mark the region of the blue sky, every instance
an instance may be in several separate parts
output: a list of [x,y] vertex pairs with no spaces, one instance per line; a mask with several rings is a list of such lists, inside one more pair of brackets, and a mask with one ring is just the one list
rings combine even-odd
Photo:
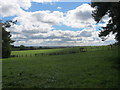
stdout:
[[[20,44],[27,45],[48,45],[52,46],[63,45],[61,46],[68,45],[74,45],[78,46],[78,45],[82,46],[91,45],[103,45],[115,42],[116,41],[112,38],[114,37],[113,35],[108,41],[104,42],[103,43],[99,37],[98,38],[99,29],[106,24],[109,18],[106,16],[103,21],[106,23],[100,23],[96,24],[91,14],[94,9],[90,6],[90,2],[72,2],[74,1],[68,2],[49,2],[51,3],[46,2],[42,3],[39,1],[39,2],[36,0],[26,0],[28,1],[24,0],[20,2],[14,2],[11,0],[3,0],[5,1],[0,1],[1,3],[4,3],[4,5],[2,4],[2,12],[0,12],[0,20],[1,18],[4,23],[7,20],[17,20],[18,22],[17,24],[8,29],[7,30],[11,32],[12,36],[12,39],[16,41],[14,44],[15,45],[22,45]],[[76,42],[76,44],[73,43]]]
[[[46,3],[42,4],[44,3],[40,3],[32,2],[32,6],[27,10],[26,11],[30,12],[28,11],[32,12],[42,10],[46,10],[55,11],[59,11],[66,12],[70,10],[74,9],[78,6],[79,6],[85,2],[60,2]],[[57,9],[57,7],[61,7],[63,9]],[[87,3],[86,1],[85,3]]]
[[[74,9],[79,6],[86,3],[89,4],[91,3],[89,2],[57,2],[45,3],[41,3],[33,2],[32,1],[31,6],[28,10],[26,10],[22,8],[24,11],[29,12],[42,11],[46,10],[50,10],[51,12],[56,11],[64,12],[65,13],[70,10]],[[53,26],[56,30],[60,30],[58,29],[65,30],[69,30],[76,31],[84,29],[85,28],[73,28],[69,26],[61,25],[57,26],[56,24],[55,26]],[[10,16],[8,17],[2,17],[3,22],[7,21],[8,20],[12,20],[17,16]],[[61,7],[61,9],[58,9],[58,7]]]
[[[86,3],[90,4],[90,2],[58,2],[46,3],[42,4],[44,3],[40,3],[32,2],[32,6],[27,10],[24,10],[28,12],[41,11],[39,10],[43,11],[46,10],[50,10],[51,12],[56,11],[64,12],[65,13],[70,10],[74,9],[79,6]],[[65,30],[78,31],[83,29],[85,28],[81,28],[77,29],[79,28],[73,28],[68,26],[62,25],[58,25],[60,26],[54,25],[56,26],[52,26],[57,30],[59,30],[60,29],[64,31]],[[13,19],[15,17],[10,17],[10,19]],[[61,9],[58,9],[58,7],[61,7]]]
[[[51,12],[56,11],[66,12],[70,10],[77,8],[76,7],[86,3],[90,4],[90,2],[57,2],[45,3],[41,3],[33,2],[32,1],[31,6],[30,8],[26,10],[24,8],[20,8],[27,12],[43,11],[44,10],[50,10]],[[9,17],[0,17],[1,18],[2,18],[3,21],[10,20],[11,20],[15,17],[17,16],[7,16]],[[57,7],[61,7],[61,9],[57,9]]]

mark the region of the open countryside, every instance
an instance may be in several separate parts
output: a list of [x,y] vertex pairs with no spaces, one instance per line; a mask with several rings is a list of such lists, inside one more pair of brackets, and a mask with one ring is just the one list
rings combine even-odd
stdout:
[[55,49],[35,50],[16,51],[12,51],[12,57],[13,55],[16,57],[7,58],[9,59],[3,59],[3,70],[6,72],[3,72],[3,88],[117,88],[118,86],[119,75],[118,74],[118,47],[113,45],[112,49],[110,46],[88,46],[86,47],[81,47],[61,48]]
[[18,89],[30,89],[53,88],[102,88],[116,88],[116,89],[120,87],[120,60],[119,56],[120,50],[120,1],[108,2],[110,0],[96,0],[61,0],[0,0],[0,43],[1,41],[0,48],[0,88],[8,90]]

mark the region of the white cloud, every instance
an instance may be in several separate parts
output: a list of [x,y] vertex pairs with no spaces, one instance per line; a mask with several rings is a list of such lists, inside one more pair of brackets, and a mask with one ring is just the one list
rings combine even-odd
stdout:
[[62,7],[57,7],[57,9],[62,9]]
[[31,3],[33,2],[42,3],[47,2],[51,2],[60,1],[58,0],[0,0],[0,17],[4,17],[13,16],[17,15],[17,16],[24,12],[26,12],[22,9],[26,9],[26,10],[30,8],[31,7]]
[[[5,1],[0,1],[1,2],[0,9],[0,16],[4,17],[18,15],[13,19],[16,20],[20,23],[19,25],[15,25],[8,29],[12,34],[12,39],[16,40],[15,45],[22,45],[20,44],[29,45],[71,45],[94,45],[107,44],[113,42],[115,42],[114,38],[110,34],[110,40],[109,38],[106,42],[102,42],[100,38],[98,36],[99,31],[95,31],[96,26],[95,23],[96,23],[91,15],[93,10],[94,10],[91,6],[87,4],[83,4],[75,9],[69,11],[65,13],[58,11],[54,11],[52,12],[48,10],[46,11],[24,12],[26,11],[22,10],[25,9],[27,9],[31,7],[31,3],[32,1],[42,3],[47,1],[48,3],[48,0],[27,0],[21,1],[17,0],[12,3],[10,3],[11,0],[5,0]],[[56,25],[64,25],[69,26],[73,28],[86,28],[80,31],[73,31],[67,30],[63,31],[61,30],[56,30],[53,26]],[[107,16],[103,18],[103,19],[105,23],[108,19],[108,18]],[[7,1],[8,1],[8,3],[6,2]],[[10,8],[7,7],[9,6]],[[54,0],[50,0],[52,1]],[[22,9],[20,8],[24,8]]]
[[31,0],[19,0],[18,2],[20,6],[21,7],[27,10],[28,9],[31,7]]
[[53,31],[53,27],[51,26],[55,25],[60,24],[63,19],[63,13],[58,11],[51,12],[49,11],[38,11],[34,12],[28,12],[24,13],[24,15],[19,16],[13,19],[16,20],[21,23],[19,24],[21,25],[15,25],[9,29],[12,33],[16,33],[17,32],[13,30],[18,30],[22,33],[28,36],[30,35],[33,36],[31,35],[36,36],[34,37],[32,38],[38,38],[39,36],[32,35],[35,34],[37,34],[41,33],[39,34],[43,33],[41,34],[48,33],[49,31],[49,34],[52,29]]
[[16,2],[18,1],[6,0],[0,0],[0,17],[5,17],[12,16],[19,15],[24,12],[20,7],[20,5]]
[[68,26],[70,26],[74,28],[85,28],[91,26],[89,25],[94,25],[96,23],[93,18],[91,14],[92,14],[92,12],[94,9],[88,4],[82,4],[82,5],[73,10],[68,11],[66,15],[65,20],[66,20],[64,24]]
[[98,26],[102,27],[106,27],[109,22],[110,19],[111,21],[111,17],[107,16],[109,15],[107,14],[104,16],[103,17],[99,23],[98,22]]
[[15,18],[13,19],[16,20],[22,24],[24,25],[28,24],[27,25],[31,24],[35,26],[40,26],[38,25],[45,24],[41,26],[48,25],[53,25],[60,24],[63,20],[63,13],[58,11],[51,12],[49,11],[37,11],[35,12],[27,12],[22,15]]
[[16,45],[24,44],[31,45],[57,45],[59,46],[60,44],[61,46],[68,45],[66,46],[71,45],[85,45],[83,46],[92,45],[104,45],[106,44],[115,42],[114,38],[113,37],[115,36],[111,35],[110,34],[110,39],[106,40],[108,41],[102,42],[101,40],[98,36],[99,31],[98,33],[98,31],[94,31],[85,29],[81,31],[72,31],[68,30],[64,31],[60,30],[52,30],[52,31],[50,30],[46,32],[42,33],[43,32],[39,32],[39,30],[33,31],[35,30],[31,31],[31,30],[26,31],[28,30],[23,30],[16,34],[15,32],[12,36],[12,39],[16,41],[15,44]]
[[80,33],[80,36],[83,37],[91,37],[92,35],[90,31],[84,31]]
[[32,13],[32,16],[38,21],[52,25],[59,24],[61,21],[62,23],[63,17],[63,13],[58,11],[51,12],[49,11],[38,11],[40,12],[36,12]]

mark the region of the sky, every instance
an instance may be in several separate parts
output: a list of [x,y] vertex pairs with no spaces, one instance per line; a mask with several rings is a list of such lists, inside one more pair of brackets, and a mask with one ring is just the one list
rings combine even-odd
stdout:
[[115,37],[116,36],[111,34],[106,38],[109,38],[105,41],[102,41],[100,37],[98,35],[100,31],[101,27],[105,27],[111,18],[106,15],[102,18],[101,22],[97,24],[91,14],[95,9],[90,6],[90,2],[75,2],[71,0],[68,2],[57,0],[1,0],[0,3],[0,20],[1,18],[3,23],[7,20],[13,20],[13,21],[17,20],[17,24],[13,25],[9,28],[7,28],[7,31],[10,31],[12,36],[10,39],[15,40],[14,45],[39,46],[88,46],[107,45],[116,42]]

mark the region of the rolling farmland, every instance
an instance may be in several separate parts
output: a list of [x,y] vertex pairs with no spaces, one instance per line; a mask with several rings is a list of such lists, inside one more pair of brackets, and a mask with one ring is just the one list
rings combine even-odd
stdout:
[[[90,46],[88,47],[84,47],[64,48],[55,49],[37,50],[15,51],[12,51],[12,55],[16,57],[14,57],[9,58],[5,59],[2,60],[3,70],[3,77],[2,75],[3,81],[3,88],[117,88],[118,86],[118,62],[118,47],[114,47],[111,49],[110,47],[106,46]],[[80,48],[86,49],[80,52]]]

